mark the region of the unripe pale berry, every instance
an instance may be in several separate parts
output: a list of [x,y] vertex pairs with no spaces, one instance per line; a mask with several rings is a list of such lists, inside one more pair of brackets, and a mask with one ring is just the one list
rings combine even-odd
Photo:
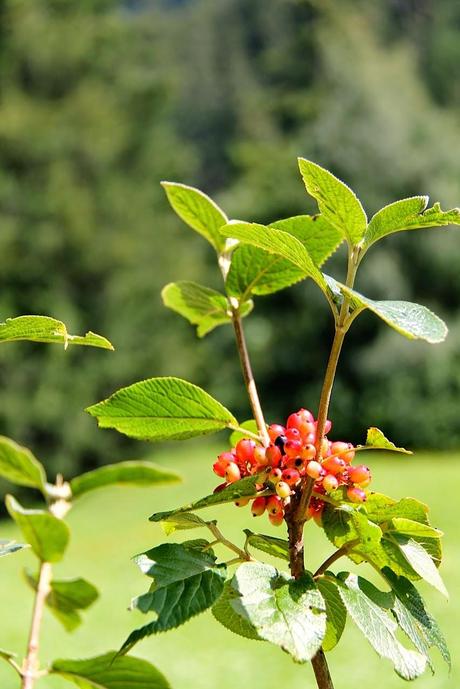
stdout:
[[239,461],[243,462],[254,463],[254,452],[256,444],[253,440],[247,439],[241,439],[237,444],[235,448],[236,455]]
[[250,498],[239,497],[234,503],[236,507],[245,507],[250,502]]
[[347,492],[347,496],[349,500],[356,503],[360,503],[365,502],[367,498],[366,494],[363,490],[356,486],[348,488]]
[[271,513],[268,515],[270,523],[274,526],[281,526],[283,522],[284,518],[284,514],[283,512],[279,512],[275,514]]
[[334,441],[331,446],[331,454],[338,455],[342,459],[348,464],[349,464],[353,461],[355,454],[352,444],[341,441]]
[[311,460],[315,458],[316,454],[316,449],[314,445],[315,444],[308,443],[302,450],[300,454],[301,458],[307,460]]
[[306,468],[306,472],[309,477],[315,479],[319,478],[323,472],[321,464],[313,460],[309,462]]
[[291,495],[291,489],[288,483],[284,481],[279,481],[276,486],[276,492],[278,496],[284,499]]
[[326,420],[324,429],[324,433],[327,435],[330,431],[332,427],[332,423],[330,420]]
[[263,466],[268,465],[269,461],[266,454],[266,450],[264,447],[260,446],[256,446],[254,450],[254,459],[255,463],[261,466]]
[[350,481],[354,483],[361,483],[367,481],[365,480],[370,480],[371,475],[368,467],[364,465],[358,465],[354,467],[350,467],[348,472]]
[[241,474],[240,469],[236,463],[230,463],[227,467],[225,473],[225,477],[228,483],[232,483],[237,481],[241,479]]
[[324,478],[322,482],[322,484],[326,492],[332,492],[332,491],[337,489],[339,484],[338,480],[335,476],[331,474],[327,474]]
[[330,453],[330,443],[327,438],[323,438],[321,443],[320,450],[320,454],[322,458],[323,458],[327,457]]
[[275,442],[276,438],[281,435],[281,436],[285,434],[285,427],[284,427],[279,424],[273,424],[268,427],[268,434],[272,442]]
[[266,498],[261,496],[255,499],[252,504],[251,509],[253,516],[260,516],[265,512],[266,506]]
[[314,422],[314,417],[312,413],[308,410],[303,408],[301,408],[297,413],[303,420],[310,423]]

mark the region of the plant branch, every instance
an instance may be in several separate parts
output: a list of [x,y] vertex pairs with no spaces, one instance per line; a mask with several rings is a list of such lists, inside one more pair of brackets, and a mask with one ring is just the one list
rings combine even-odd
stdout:
[[253,374],[248,352],[241,319],[238,308],[232,307],[232,320],[236,338],[237,348],[239,353],[243,376],[250,402],[254,418],[264,445],[268,446],[270,441]]
[[50,590],[51,579],[52,575],[52,565],[48,562],[41,562],[37,587],[36,591],[26,656],[23,665],[21,689],[33,689],[34,683],[38,676],[38,658],[40,639],[40,633],[43,614],[46,598]]
[[351,541],[340,548],[333,553],[323,562],[314,574],[314,579],[324,574],[328,569],[334,562],[342,557],[347,555],[353,547],[359,543],[359,539],[354,539],[356,540]]
[[225,537],[218,528],[215,522],[207,522],[207,526],[217,541],[231,550],[238,555],[239,560],[247,561],[252,560],[252,557],[246,552],[234,544]]
[[326,658],[323,650],[321,648],[311,661],[315,676],[317,684],[319,689],[334,689],[332,679],[329,670]]

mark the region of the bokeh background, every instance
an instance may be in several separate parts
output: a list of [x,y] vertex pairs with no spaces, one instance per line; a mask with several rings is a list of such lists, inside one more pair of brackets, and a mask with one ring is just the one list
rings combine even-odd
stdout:
[[[0,317],[31,313],[49,314],[66,322],[71,333],[94,329],[113,341],[117,353],[18,344],[0,349],[0,432],[32,447],[52,472],[76,473],[80,469],[140,453],[140,447],[111,433],[101,433],[82,409],[124,385],[149,376],[178,375],[205,387],[244,419],[249,415],[230,327],[221,328],[198,342],[191,326],[163,308],[159,290],[173,279],[191,279],[220,288],[212,250],[173,214],[158,183],[165,178],[201,187],[219,201],[231,217],[264,222],[316,210],[297,173],[296,155],[306,156],[330,168],[356,190],[369,213],[400,197],[423,193],[449,207],[460,204],[460,5],[454,0],[317,0],[2,0],[0,8]],[[393,236],[374,249],[363,264],[358,289],[372,297],[416,300],[431,307],[449,322],[448,342],[436,347],[406,341],[371,316],[362,316],[352,329],[342,360],[332,411],[337,434],[359,443],[367,425],[378,424],[399,443],[421,448],[452,448],[460,445],[460,239],[456,228]],[[273,422],[300,405],[315,409],[332,329],[327,305],[314,285],[303,283],[290,290],[257,301],[254,315],[247,322],[247,335],[267,416]],[[328,266],[329,273],[343,275],[343,256],[338,254]]]
[[[158,183],[165,178],[205,189],[235,218],[264,222],[316,210],[300,179],[295,158],[301,154],[331,169],[358,193],[369,214],[400,197],[424,193],[449,208],[460,204],[460,4],[453,0],[0,0],[0,319],[28,313],[49,314],[64,321],[72,334],[94,329],[114,342],[116,353],[20,343],[0,347],[0,432],[33,449],[52,475],[60,470],[68,477],[105,462],[148,455],[183,472],[187,482],[175,492],[111,492],[91,497],[68,517],[74,530],[71,556],[59,573],[87,576],[105,591],[88,624],[70,640],[51,619],[46,627],[43,655],[90,655],[117,646],[136,623],[126,611],[128,600],[146,585],[127,558],[162,538],[144,518],[152,511],[205,494],[214,481],[208,465],[219,446],[196,441],[170,450],[134,443],[111,431],[100,431],[83,409],[124,385],[150,376],[177,375],[202,385],[244,420],[249,414],[230,327],[220,328],[199,342],[188,323],[163,308],[159,290],[170,280],[191,279],[220,288],[212,250],[173,214]],[[373,459],[374,484],[398,497],[410,493],[434,505],[433,521],[447,532],[445,578],[455,597],[450,608],[421,585],[444,628],[454,653],[458,642],[458,579],[459,557],[457,495],[460,437],[460,229],[450,228],[389,237],[365,257],[357,287],[370,297],[416,300],[432,308],[447,321],[451,334],[442,346],[408,342],[370,315],[362,315],[353,327],[344,350],[331,411],[337,437],[360,443],[367,426],[377,424],[398,444],[425,451],[413,460]],[[316,286],[307,282],[279,294],[257,300],[254,313],[246,322],[248,341],[268,421],[278,421],[301,405],[315,410],[333,325],[327,307]],[[251,646],[215,627],[205,614],[177,634],[147,641],[138,651],[160,665],[177,689],[289,684],[300,689],[312,677],[263,646]],[[375,683],[379,672],[387,672],[386,688],[401,687],[402,682],[368,650],[361,656],[359,635],[351,629],[332,661],[340,689]],[[22,649],[31,605],[18,575],[19,562],[33,563],[29,553],[2,561],[2,589],[22,606],[4,605],[1,646]],[[420,680],[417,686],[434,689],[460,685],[458,661],[449,681],[445,673]],[[327,267],[330,273],[343,278],[343,254],[338,252]],[[0,667],[0,685],[15,687],[11,669]],[[232,519],[221,513],[235,533],[246,521],[241,511]],[[316,529],[311,550],[318,557],[327,546]],[[3,523],[2,537],[18,535],[11,524]],[[43,687],[62,687],[58,680],[44,680]]]

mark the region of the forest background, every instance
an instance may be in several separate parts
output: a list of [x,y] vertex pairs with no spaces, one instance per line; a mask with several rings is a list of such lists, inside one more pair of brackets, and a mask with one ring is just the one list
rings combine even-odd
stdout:
[[[170,209],[158,182],[164,178],[198,186],[214,196],[232,218],[263,222],[315,210],[299,178],[294,158],[299,154],[329,168],[353,187],[370,213],[404,195],[427,194],[448,209],[460,201],[460,4],[451,0],[146,0],[1,0],[0,5],[0,318],[28,313],[49,314],[67,323],[70,333],[93,329],[113,341],[116,353],[25,344],[0,348],[0,432],[33,449],[46,463],[50,475],[59,470],[69,476],[98,464],[139,455],[139,447],[113,433],[100,432],[82,409],[124,385],[150,376],[177,375],[204,387],[243,419],[249,415],[230,328],[220,328],[196,346],[193,329],[161,304],[160,289],[177,276],[217,286],[212,255],[200,238],[186,231]],[[399,445],[450,450],[460,446],[460,236],[454,228],[430,232],[389,238],[365,261],[358,289],[373,298],[414,300],[426,304],[447,321],[451,333],[442,347],[408,343],[370,316],[363,316],[350,334],[331,411],[336,436],[359,443],[367,426],[377,424]],[[332,325],[315,287],[304,282],[289,291],[258,300],[257,309],[247,325],[247,336],[268,420],[277,421],[299,406],[315,408]]]

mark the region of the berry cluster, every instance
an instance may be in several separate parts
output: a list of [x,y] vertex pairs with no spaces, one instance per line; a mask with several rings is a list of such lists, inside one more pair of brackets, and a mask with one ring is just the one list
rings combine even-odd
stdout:
[[[266,511],[272,525],[282,525],[286,508],[295,492],[301,488],[305,478],[314,479],[313,495],[307,509],[306,519],[313,518],[320,524],[322,511],[325,503],[320,496],[330,493],[341,486],[347,486],[347,500],[358,503],[366,501],[366,494],[363,489],[369,485],[371,478],[370,469],[363,465],[352,466],[355,450],[352,444],[341,441],[330,441],[324,436],[318,458],[315,445],[317,423],[309,410],[301,409],[289,416],[285,426],[274,424],[268,427],[270,445],[265,447],[251,439],[241,439],[231,451],[221,453],[213,465],[214,473],[226,480],[215,489],[217,491],[242,478],[252,475],[265,474],[264,485],[269,484],[276,493],[267,497],[261,496],[253,499],[251,508],[253,516],[260,516]],[[242,498],[234,503],[238,506],[246,506],[251,499]],[[331,430],[332,422],[326,421],[325,435]]]

